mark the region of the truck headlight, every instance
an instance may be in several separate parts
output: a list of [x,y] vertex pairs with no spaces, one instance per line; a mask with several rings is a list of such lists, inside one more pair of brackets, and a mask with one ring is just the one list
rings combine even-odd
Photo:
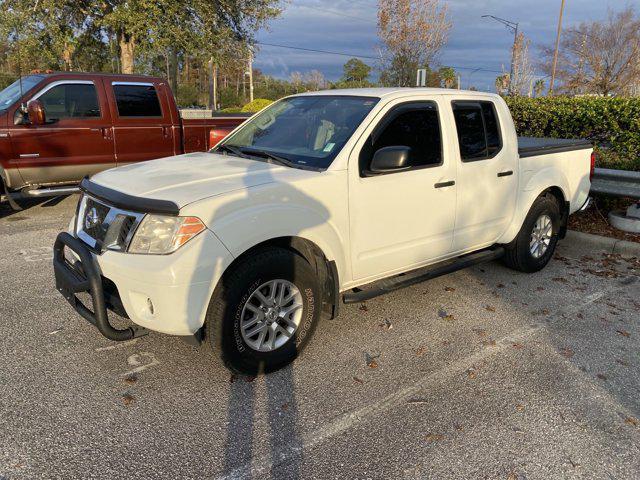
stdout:
[[173,252],[203,231],[206,227],[198,217],[177,217],[154,215],[147,215],[143,220],[137,229],[129,246],[128,252],[136,254],[168,254]]

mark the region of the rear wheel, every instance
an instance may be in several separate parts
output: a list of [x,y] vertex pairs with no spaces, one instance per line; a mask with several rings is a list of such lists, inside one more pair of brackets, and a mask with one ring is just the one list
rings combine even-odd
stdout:
[[537,272],[546,266],[552,257],[558,242],[562,218],[557,200],[553,196],[547,195],[536,199],[529,212],[517,237],[506,249],[504,260],[505,264],[511,268],[525,272]]
[[321,297],[316,276],[310,264],[302,257],[288,250],[279,248],[269,248],[251,255],[225,275],[213,295],[207,315],[207,331],[211,343],[229,369],[240,373],[251,374],[274,371],[293,361],[309,341],[320,315],[319,301]]

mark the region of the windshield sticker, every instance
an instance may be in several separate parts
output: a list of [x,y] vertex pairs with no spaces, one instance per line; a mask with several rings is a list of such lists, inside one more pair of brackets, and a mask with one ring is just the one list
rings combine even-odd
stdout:
[[326,153],[328,153],[332,151],[335,146],[335,143],[328,143],[325,147],[323,151]]

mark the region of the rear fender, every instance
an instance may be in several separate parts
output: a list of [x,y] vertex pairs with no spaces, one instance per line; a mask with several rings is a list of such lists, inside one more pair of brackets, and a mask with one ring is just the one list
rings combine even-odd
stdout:
[[[569,183],[565,175],[559,169],[550,167],[543,169],[527,178],[527,173],[533,173],[524,171],[523,178],[523,186],[518,197],[518,203],[514,217],[510,225],[504,234],[499,238],[497,243],[502,244],[507,244],[514,240],[518,234],[523,224],[526,217],[534,202],[542,193],[551,188],[558,188],[562,193],[565,202],[571,198],[569,187]],[[564,204],[560,204],[561,212],[564,208]]]

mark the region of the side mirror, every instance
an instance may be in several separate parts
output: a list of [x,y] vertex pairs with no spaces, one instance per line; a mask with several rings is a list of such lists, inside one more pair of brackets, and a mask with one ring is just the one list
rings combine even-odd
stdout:
[[28,103],[27,107],[27,111],[29,122],[33,125],[42,125],[46,123],[46,116],[44,107],[39,100],[33,100]]
[[411,167],[410,162],[411,148],[406,146],[389,146],[376,151],[370,166],[369,171],[374,174],[381,174],[395,172],[409,169]]

